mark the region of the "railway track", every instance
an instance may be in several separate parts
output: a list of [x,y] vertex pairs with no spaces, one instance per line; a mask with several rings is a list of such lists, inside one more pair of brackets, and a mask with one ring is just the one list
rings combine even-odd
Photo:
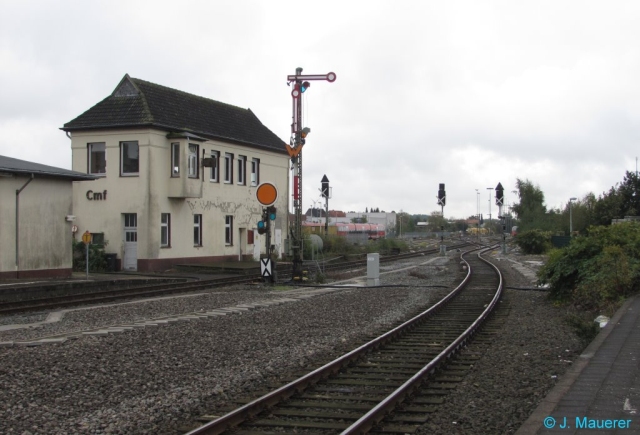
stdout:
[[[92,292],[45,298],[33,299],[0,303],[0,315],[5,315],[33,311],[42,311],[85,304],[92,304],[146,297],[154,297],[164,295],[198,291],[237,284],[246,284],[263,279],[259,276],[220,278],[179,283],[156,284]],[[323,266],[326,272],[334,272],[345,270],[361,268],[366,266],[366,259]],[[394,255],[381,258],[381,263],[396,261],[424,255],[429,255],[437,253],[439,249],[429,249],[406,254]],[[279,271],[279,278],[284,279],[290,278],[290,275],[283,271]],[[451,246],[449,248],[460,248],[468,245],[467,241]]]
[[[455,376],[440,371],[473,336],[495,307],[502,291],[502,278],[498,269],[475,252],[466,252],[461,257],[468,267],[467,276],[459,286],[431,308],[390,331],[331,362],[297,379],[191,431],[187,435],[206,435],[227,433],[253,435],[272,433],[357,434],[380,431],[387,433],[414,433],[426,420],[427,407],[442,401],[437,396]],[[426,383],[428,389],[435,391],[434,396],[422,396],[412,402],[407,400]]]

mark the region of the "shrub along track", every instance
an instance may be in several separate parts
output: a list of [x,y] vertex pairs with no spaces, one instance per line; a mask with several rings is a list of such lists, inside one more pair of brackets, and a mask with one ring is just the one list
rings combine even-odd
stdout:
[[[413,433],[426,421],[426,415],[434,405],[441,402],[441,395],[457,381],[464,367],[454,367],[455,371],[443,375],[440,371],[471,338],[495,307],[502,291],[502,278],[499,270],[473,251],[461,255],[468,268],[468,274],[461,284],[444,298],[426,311],[388,332],[314,371],[229,413],[189,432],[189,435],[232,433],[243,434],[288,433],[308,433],[321,434],[334,433],[353,434],[379,430],[388,433]],[[426,380],[427,392],[409,402],[410,398]],[[455,364],[467,364],[463,358]]]
[[[90,292],[85,293],[0,303],[0,315],[4,315],[32,311],[43,311],[85,304],[91,304],[127,300],[132,298],[151,297],[188,292],[192,292],[238,284],[246,284],[263,279],[258,276],[244,277],[231,277],[176,283],[155,284]],[[366,267],[366,260],[359,260],[324,266],[326,272],[335,272],[343,270]],[[439,249],[429,249],[421,251],[405,254],[387,256],[380,259],[381,262],[391,262],[424,255],[436,254]],[[459,248],[469,245],[465,241],[455,245],[451,245],[450,248]],[[290,275],[285,272],[279,272],[281,278],[290,278]]]

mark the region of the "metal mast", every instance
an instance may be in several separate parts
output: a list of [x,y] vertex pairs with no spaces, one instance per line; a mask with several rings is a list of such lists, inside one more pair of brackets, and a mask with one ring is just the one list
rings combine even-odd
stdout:
[[286,148],[292,160],[293,178],[294,223],[290,230],[291,245],[293,252],[293,279],[302,279],[302,274],[303,253],[302,220],[302,160],[301,151],[307,135],[311,130],[307,127],[302,128],[302,95],[310,86],[309,81],[315,81],[320,80],[332,82],[336,80],[336,74],[331,72],[323,75],[302,75],[302,68],[297,67],[295,75],[287,75],[287,85],[293,84],[292,97],[292,105],[293,117],[291,127],[291,133],[290,146]]

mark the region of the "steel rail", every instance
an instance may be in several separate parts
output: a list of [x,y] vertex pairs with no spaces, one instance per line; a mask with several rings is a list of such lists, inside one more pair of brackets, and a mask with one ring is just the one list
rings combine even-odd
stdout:
[[396,338],[417,323],[431,316],[439,311],[453,298],[460,293],[470,279],[472,271],[468,266],[466,275],[462,282],[442,299],[425,311],[382,335],[313,371],[220,417],[189,432],[184,435],[217,435],[222,433],[267,409],[299,392],[338,371],[349,363],[360,358],[365,354]]
[[[110,302],[122,299],[127,299],[139,297],[151,297],[159,295],[193,291],[238,284],[249,283],[263,278],[257,275],[248,277],[236,277],[218,278],[180,283],[172,283],[154,284],[139,286],[132,286],[122,289],[113,289],[46,298],[40,298],[0,303],[0,315],[5,315],[22,312],[38,310],[44,310],[90,303]],[[381,258],[381,262],[391,262],[423,255],[437,253],[439,249],[429,249],[408,254],[394,255]],[[363,266],[367,263],[365,259],[339,264],[325,266],[328,271],[333,271]],[[468,246],[469,242],[451,246],[454,248]]]
[[[486,308],[476,320],[455,340],[448,346],[443,351],[408,380],[358,420],[342,432],[340,435],[366,434],[410,394],[447,359],[456,353],[473,335],[486,319],[495,307],[502,293],[503,283],[502,275],[497,267],[480,256],[482,253],[496,247],[490,247],[483,250],[477,254],[479,259],[494,268],[499,277],[499,285],[497,291],[491,301]],[[469,268],[469,277],[471,273],[471,268],[468,262],[463,259]]]

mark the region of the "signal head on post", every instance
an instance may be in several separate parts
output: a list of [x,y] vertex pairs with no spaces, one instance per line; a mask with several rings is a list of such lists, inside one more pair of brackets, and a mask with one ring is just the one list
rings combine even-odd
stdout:
[[310,128],[308,127],[306,127],[302,129],[300,133],[301,143],[303,145],[305,144],[307,135],[310,133]]
[[324,175],[321,181],[321,191],[322,197],[327,198],[329,198],[329,181],[326,175]]
[[267,217],[270,221],[274,221],[276,218],[276,207],[274,206],[270,206],[266,208],[267,213]]
[[305,81],[300,84],[300,90],[303,94],[310,86],[310,83],[307,81]]
[[259,221],[257,224],[258,233],[262,235],[263,234],[266,232],[266,225],[265,221]]
[[496,205],[503,205],[504,203],[504,189],[500,182],[498,184],[495,189],[496,195],[495,197],[496,201]]
[[444,182],[439,184],[438,197],[438,205],[445,206],[446,204],[446,195],[445,186]]

